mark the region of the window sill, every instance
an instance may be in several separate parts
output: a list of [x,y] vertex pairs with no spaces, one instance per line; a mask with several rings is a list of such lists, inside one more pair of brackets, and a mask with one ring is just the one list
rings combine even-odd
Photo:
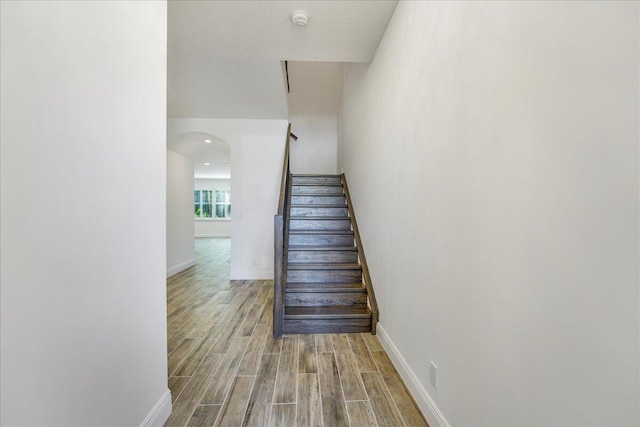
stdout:
[[231,218],[194,218],[195,221],[222,221],[226,222],[231,221]]

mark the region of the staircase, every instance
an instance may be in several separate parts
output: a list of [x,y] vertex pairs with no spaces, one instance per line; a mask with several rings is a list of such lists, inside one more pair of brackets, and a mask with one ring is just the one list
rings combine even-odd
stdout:
[[359,253],[357,229],[348,193],[343,186],[343,175],[291,175],[284,236],[285,275],[284,284],[284,311],[283,334],[307,333],[374,332],[377,313],[371,311],[371,302],[367,287],[363,282],[363,253]]

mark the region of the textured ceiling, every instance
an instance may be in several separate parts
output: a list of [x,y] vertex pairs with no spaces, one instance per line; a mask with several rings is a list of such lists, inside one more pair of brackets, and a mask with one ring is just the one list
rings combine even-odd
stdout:
[[[395,8],[397,1],[169,1],[168,50],[168,116],[178,118],[233,118],[288,119],[287,102],[281,61],[370,62]],[[310,17],[307,27],[297,27],[291,24],[290,17],[295,10],[305,10]]]

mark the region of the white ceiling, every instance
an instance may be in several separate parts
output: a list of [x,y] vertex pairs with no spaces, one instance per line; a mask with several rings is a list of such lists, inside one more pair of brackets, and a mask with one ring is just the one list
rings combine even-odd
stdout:
[[[288,119],[286,90],[281,61],[370,62],[398,1],[240,1],[190,1],[174,0],[169,2],[168,31],[168,116],[176,118],[235,118]],[[310,17],[307,27],[297,27],[291,24],[290,17],[295,10],[305,10]]]
[[231,175],[231,158],[230,147],[216,136],[210,134],[199,132],[185,132],[170,138],[168,142],[168,148],[173,151],[183,156],[194,160],[194,176],[197,178],[205,178],[228,179]]

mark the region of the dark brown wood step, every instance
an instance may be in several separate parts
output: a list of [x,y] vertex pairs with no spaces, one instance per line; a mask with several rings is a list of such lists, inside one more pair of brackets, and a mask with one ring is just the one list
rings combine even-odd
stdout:
[[361,270],[361,266],[357,263],[288,263],[288,270]]
[[318,231],[310,230],[304,231],[306,230],[302,230],[298,231],[291,231],[291,233],[301,234],[316,235],[324,234],[343,235],[348,235],[353,236],[353,232],[352,230],[348,230]]
[[340,178],[341,176],[340,174],[334,173],[295,173],[291,175],[295,178]]
[[299,249],[293,248],[290,246],[288,250],[288,263],[295,263],[356,263],[358,260],[358,255],[356,247],[338,247],[332,250],[331,246],[318,248],[311,246],[307,248]]
[[333,264],[333,268],[319,268],[307,267],[319,264],[303,264],[306,268],[295,268],[300,266],[289,264],[287,272],[287,279],[293,282],[334,283],[339,283],[358,282],[362,281],[362,271],[360,267],[354,268],[337,268],[342,264]]
[[342,283],[338,282],[334,283],[319,283],[297,282],[288,282],[286,285],[287,291],[293,291],[322,292],[329,291],[334,289],[343,292],[358,292],[362,289],[366,289],[364,284],[361,282],[350,282]]
[[342,185],[341,181],[341,177],[338,175],[293,175],[292,180],[292,185],[307,184],[328,184],[326,183]]
[[319,205],[323,206],[326,205],[335,205],[346,206],[346,200],[344,194],[316,194],[314,195],[293,195],[291,201],[292,205],[310,205],[314,206]]
[[328,319],[284,319],[283,334],[298,334],[343,333],[370,333],[372,330],[372,320],[370,316],[369,318]]
[[367,306],[367,290],[362,283],[287,283],[287,289],[285,299],[285,304],[287,307],[294,306],[336,306],[340,305],[357,306]]
[[341,185],[327,185],[308,184],[306,185],[292,185],[292,196],[303,195],[343,195],[343,189]]
[[335,306],[317,307],[311,307],[299,306],[285,308],[284,329],[284,334],[305,333],[349,333],[370,332],[372,316],[368,307]]
[[339,306],[306,307],[299,306],[293,307],[285,307],[285,319],[344,319],[351,318],[351,319],[371,317],[371,311],[367,306],[361,307]]
[[290,216],[290,231],[305,230],[312,231],[314,230],[319,231],[342,230],[351,230],[351,221],[349,217],[324,217]]
[[337,246],[317,246],[289,245],[288,248],[289,251],[357,251],[357,248],[353,246],[343,246],[345,247]]
[[289,239],[289,247],[296,246],[338,246],[342,247],[347,246],[351,246],[355,247],[355,242],[352,230],[327,230],[323,231],[295,230],[290,230]]
[[317,283],[315,287],[300,287],[292,288],[287,285],[285,303],[286,307],[293,306],[337,306],[341,305],[352,306],[367,306],[367,295],[366,288],[362,287],[357,288],[351,287],[343,288],[333,287],[327,287]]
[[324,205],[320,206],[300,205],[291,205],[290,214],[292,218],[301,216],[304,217],[322,218],[327,217],[339,218],[348,217],[348,209],[346,205]]

